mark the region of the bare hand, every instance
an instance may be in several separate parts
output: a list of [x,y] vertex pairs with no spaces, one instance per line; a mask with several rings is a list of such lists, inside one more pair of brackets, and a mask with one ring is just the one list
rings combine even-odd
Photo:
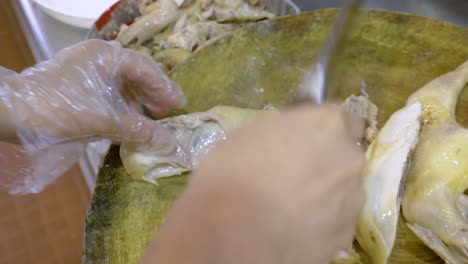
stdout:
[[[344,113],[336,106],[314,106],[306,105],[278,114],[271,114],[240,130],[212,151],[193,175],[187,191],[177,203],[158,236],[148,259],[158,260],[169,263],[208,263],[208,253],[198,259],[203,249],[212,247],[211,252],[220,263],[326,263],[338,250],[347,247],[352,240],[357,217],[363,201],[360,175],[364,158],[363,153],[355,143],[363,134],[363,125],[361,121]],[[173,250],[184,252],[185,257],[174,254]],[[176,239],[185,240],[179,244]],[[190,242],[196,238],[195,245]],[[171,240],[164,240],[171,235]],[[176,244],[178,249],[170,246]]]

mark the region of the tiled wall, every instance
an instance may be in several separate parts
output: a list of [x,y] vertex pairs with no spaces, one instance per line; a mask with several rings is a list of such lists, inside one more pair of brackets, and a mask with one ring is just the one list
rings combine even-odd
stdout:
[[[84,181],[79,169],[77,166],[49,187],[42,194],[15,197],[9,196],[4,190],[0,190],[0,264],[27,264],[80,263],[83,241],[83,233],[86,210],[89,204],[90,193]],[[0,66],[19,71],[33,64],[33,59],[16,20],[12,9],[9,0],[0,0]]]

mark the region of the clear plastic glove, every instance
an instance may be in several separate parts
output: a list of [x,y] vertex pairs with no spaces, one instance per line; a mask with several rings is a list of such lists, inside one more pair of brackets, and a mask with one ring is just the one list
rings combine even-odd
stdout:
[[142,114],[143,106],[155,115],[163,115],[170,110],[182,107],[185,103],[185,99],[179,87],[168,78],[151,58],[133,51],[123,48],[116,42],[107,42],[99,40],[90,40],[61,51],[54,59],[42,63],[19,74],[9,75],[0,79],[0,114],[1,118],[0,141],[15,138],[10,133],[15,132],[18,140],[22,143],[22,147],[2,144],[0,148],[0,183],[9,187],[11,193],[33,193],[41,191],[44,187],[62,174],[77,162],[83,152],[85,144],[105,137],[117,143],[125,141],[146,142],[152,141],[156,144],[165,139],[166,130]]
[[213,149],[192,175],[187,190],[175,204],[141,263],[246,263],[278,263],[289,264],[328,263],[335,253],[349,245],[352,241],[358,215],[363,202],[363,192],[361,174],[364,162],[364,153],[356,144],[364,134],[364,124],[361,120],[345,113],[337,106],[326,105],[316,106],[306,105],[277,114],[272,114],[240,129]]

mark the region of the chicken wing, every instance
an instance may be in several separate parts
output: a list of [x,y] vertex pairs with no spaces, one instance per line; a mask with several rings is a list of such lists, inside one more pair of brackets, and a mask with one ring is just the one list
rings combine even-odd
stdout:
[[412,231],[429,247],[433,250],[448,263],[468,263],[468,219],[466,218],[468,211],[467,197],[463,194],[468,187],[468,130],[456,123],[455,110],[459,95],[468,81],[468,60],[457,69],[434,80],[423,87],[411,96],[408,101],[409,103],[420,102],[423,106],[422,126],[419,143],[416,147],[403,201],[403,213]]

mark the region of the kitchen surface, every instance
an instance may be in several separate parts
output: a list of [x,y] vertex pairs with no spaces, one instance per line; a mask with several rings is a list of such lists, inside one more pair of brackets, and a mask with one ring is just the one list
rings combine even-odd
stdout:
[[[0,263],[81,263],[82,236],[86,212],[94,186],[96,175],[109,143],[104,141],[89,146],[87,152],[78,165],[39,195],[16,197],[9,196],[5,191],[0,192],[0,234]],[[50,58],[61,49],[86,39],[88,29],[70,26],[52,17],[31,0],[0,0],[0,66],[19,71],[33,64]],[[468,26],[468,1],[460,0],[372,0],[365,3],[366,7],[387,9],[420,14],[446,20],[462,26]],[[294,2],[303,10],[340,6],[341,1],[337,0],[320,1],[309,0],[295,0]]]

